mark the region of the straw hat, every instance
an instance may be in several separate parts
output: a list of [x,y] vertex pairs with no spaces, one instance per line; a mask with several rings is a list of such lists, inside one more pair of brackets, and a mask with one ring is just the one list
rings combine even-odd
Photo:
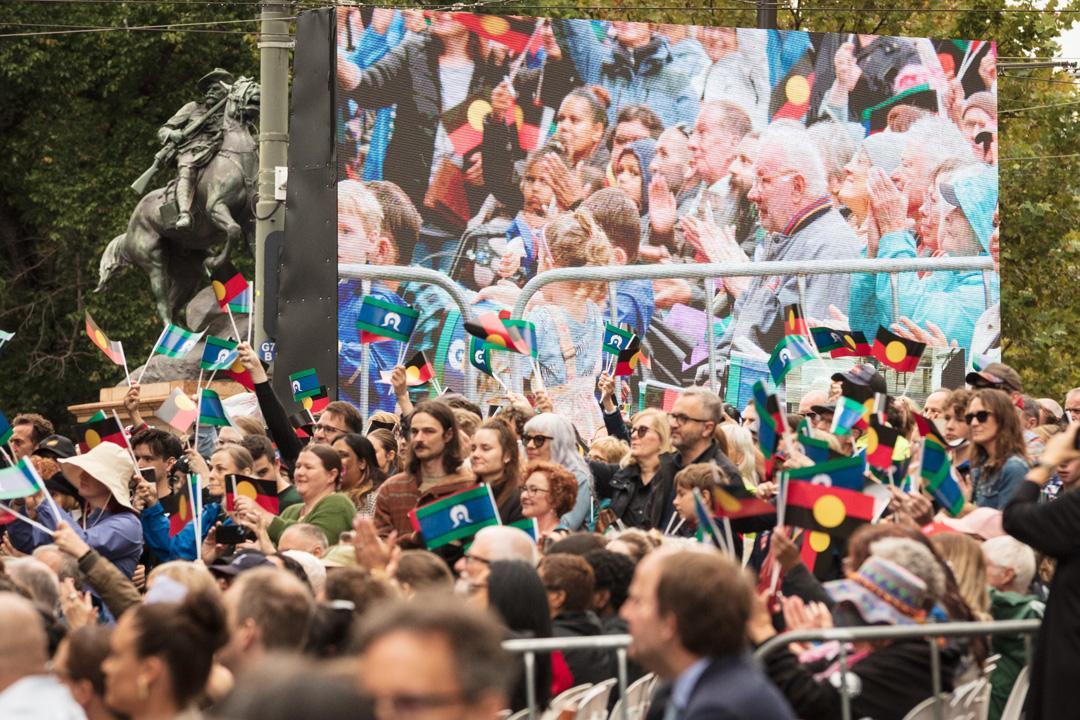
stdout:
[[83,472],[107,487],[120,505],[130,510],[135,510],[131,504],[129,482],[135,475],[135,466],[126,450],[111,442],[102,442],[87,453],[67,459],[61,459],[60,463],[65,477],[82,493],[81,478]]

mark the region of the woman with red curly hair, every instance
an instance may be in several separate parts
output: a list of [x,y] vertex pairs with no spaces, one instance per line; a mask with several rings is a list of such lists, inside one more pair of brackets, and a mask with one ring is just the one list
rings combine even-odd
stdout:
[[578,482],[572,473],[556,464],[544,461],[537,461],[529,464],[526,468],[524,481],[521,486],[521,504],[523,517],[534,518],[537,523],[539,534],[538,540],[542,540],[552,533],[560,529],[559,518],[574,508],[578,492]]

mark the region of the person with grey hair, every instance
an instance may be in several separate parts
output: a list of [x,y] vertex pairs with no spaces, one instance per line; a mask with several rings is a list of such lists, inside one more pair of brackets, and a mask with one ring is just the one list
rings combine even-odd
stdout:
[[851,126],[855,128],[859,138],[863,135],[861,127],[851,124],[844,124],[834,121],[818,122],[807,129],[808,133],[818,150],[825,169],[829,193],[835,207],[839,208],[841,204],[839,193],[846,175],[846,167],[853,157],[858,146],[856,139],[852,134]]
[[306,523],[298,523],[289,527],[281,534],[277,546],[278,553],[293,550],[301,551],[308,553],[317,558],[321,558],[326,552],[330,544],[324,530],[317,526]]
[[517,527],[500,525],[482,528],[475,536],[472,543],[454,567],[458,574],[458,579],[455,585],[455,592],[460,595],[467,596],[486,585],[491,563],[498,561],[508,561],[513,560],[526,562],[535,567],[540,558],[539,550],[529,534]]
[[573,473],[578,483],[578,496],[574,508],[560,518],[560,524],[572,531],[582,530],[588,521],[590,527],[595,520],[593,504],[593,477],[588,465],[578,449],[578,439],[573,423],[564,416],[553,413],[543,413],[531,419],[525,425],[522,439],[529,462],[544,461],[556,463]]
[[975,162],[971,146],[954,123],[935,115],[930,115],[915,121],[905,134],[905,145],[901,157],[900,165],[890,174],[892,180],[907,199],[907,216],[914,220],[929,188],[931,173],[945,161],[954,159],[964,163]]
[[82,577],[78,565],[78,559],[64,552],[56,544],[37,546],[31,556],[47,565],[55,574],[58,581],[62,583],[66,579],[71,579],[80,585]]
[[[800,262],[820,259],[839,260],[859,257],[860,245],[855,233],[831,202],[825,170],[815,146],[806,130],[794,123],[780,122],[771,126],[762,134],[755,171],[755,181],[747,198],[757,206],[761,226],[766,235],[755,252],[754,261]],[[796,274],[754,277],[742,288],[726,284],[728,291],[736,298],[731,322],[720,344],[720,351],[726,353],[737,350],[760,358],[769,355],[784,334],[781,314],[786,305],[801,304],[805,317],[828,318],[830,306],[847,307],[849,294],[849,275],[811,275],[806,278],[805,295],[801,295]]]
[[50,567],[43,562],[31,557],[7,559],[4,563],[4,570],[11,578],[17,584],[29,595],[30,599],[50,612],[54,613],[59,609],[60,584],[56,574]]
[[[1036,572],[1036,556],[1031,547],[1008,535],[1002,535],[986,541],[982,544],[982,552],[986,561],[987,581],[990,586],[990,613],[994,621],[1041,619],[1045,611],[1044,603],[1031,594],[1029,589]],[[991,651],[1001,655],[991,676],[990,718],[999,718],[1018,675],[1027,660],[1023,636],[996,635],[991,638]]]

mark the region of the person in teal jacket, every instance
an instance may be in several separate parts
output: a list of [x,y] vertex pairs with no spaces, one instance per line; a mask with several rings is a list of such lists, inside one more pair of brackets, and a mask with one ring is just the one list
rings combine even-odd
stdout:
[[[999,282],[996,274],[990,274],[987,288],[982,271],[932,272],[921,277],[916,273],[897,274],[898,307],[894,309],[891,282],[888,274],[857,274],[852,277],[849,316],[852,329],[863,331],[869,339],[875,335],[879,325],[888,327],[903,317],[922,327],[932,324],[938,327],[947,340],[965,349],[970,347],[975,324],[982,313],[999,298]],[[997,174],[993,167],[973,163],[939,179],[938,190],[941,201],[935,211],[942,213],[938,231],[941,250],[950,257],[972,257],[989,253],[998,193]],[[916,258],[917,252],[915,235],[905,226],[903,197],[882,170],[876,168],[871,171],[870,184],[873,218],[881,237],[875,242],[872,228],[865,253],[866,257],[883,259]]]

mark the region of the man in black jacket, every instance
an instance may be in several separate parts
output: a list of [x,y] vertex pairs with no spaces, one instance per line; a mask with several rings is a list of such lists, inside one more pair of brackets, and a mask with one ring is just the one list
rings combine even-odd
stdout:
[[662,550],[650,554],[639,564],[621,615],[627,620],[632,641],[629,650],[631,658],[666,681],[657,692],[648,716],[689,720],[752,718],[759,720],[794,720],[792,710],[747,653],[747,626],[753,603],[753,589],[739,564],[716,551],[691,551],[669,552]]
[[[579,556],[562,553],[555,553],[546,556],[539,566],[539,572],[547,593],[552,619],[553,636],[558,637],[583,637],[604,635],[604,631],[597,615],[592,609],[595,579],[592,568],[586,560]],[[591,683],[595,684],[617,675],[612,651],[604,649],[565,650],[564,656],[573,676],[574,684]]]

